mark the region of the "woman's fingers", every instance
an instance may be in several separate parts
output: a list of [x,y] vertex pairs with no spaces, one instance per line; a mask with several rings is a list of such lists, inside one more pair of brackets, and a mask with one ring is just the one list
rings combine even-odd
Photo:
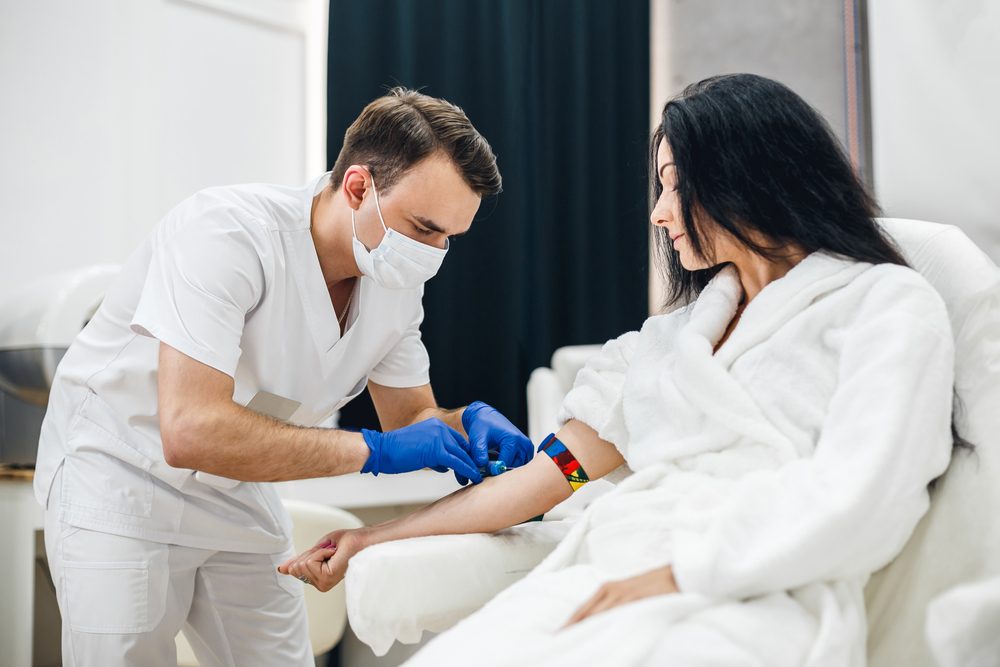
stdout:
[[312,556],[315,552],[321,548],[333,548],[333,544],[329,547],[325,547],[315,546],[293,557],[284,563],[279,568],[279,572],[282,572],[281,567],[284,566],[291,568],[294,564],[305,560]]
[[324,550],[316,548],[304,553],[291,564],[288,569],[289,570],[288,574],[297,578],[301,578],[304,576],[308,576],[308,570],[307,565],[312,557]]
[[341,535],[347,531],[343,530],[337,530],[322,536],[313,547],[288,559],[278,566],[278,571],[283,574],[290,574],[289,569],[295,562],[308,557],[317,550],[323,548],[334,548]]
[[301,558],[306,556],[319,547],[314,547],[304,552],[296,555],[288,559],[278,566],[278,571],[283,574],[291,574],[291,567]]
[[606,588],[602,586],[592,597],[573,614],[563,627],[564,628],[579,622],[592,615],[606,608],[607,601],[610,597],[607,592]]
[[335,549],[320,549],[309,559],[302,563],[302,570],[309,583],[322,592],[326,592],[333,588],[344,577],[339,565],[334,564]]
[[281,564],[278,568],[279,572],[301,579],[314,586],[319,590],[324,592],[329,590],[343,579],[347,569],[348,560],[363,547],[363,539],[358,530],[340,530],[335,531],[320,539],[316,546]]
[[335,545],[340,535],[344,533],[344,530],[337,530],[325,535],[318,540],[314,546],[320,548],[329,548]]
[[285,572],[279,565],[279,572],[291,575],[297,577],[301,575],[302,569],[302,565],[311,558],[314,554],[322,549],[319,547],[313,547],[286,562],[283,566],[287,565]]
[[671,569],[669,565],[621,580],[607,582],[602,585],[593,596],[570,617],[564,628],[594,615],[625,604],[653,596],[673,594],[679,592]]

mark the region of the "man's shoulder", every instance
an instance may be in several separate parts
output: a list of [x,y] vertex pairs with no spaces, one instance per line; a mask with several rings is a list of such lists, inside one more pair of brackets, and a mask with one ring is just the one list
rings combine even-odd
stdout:
[[184,220],[198,219],[203,224],[232,224],[246,228],[250,231],[290,231],[309,227],[309,221],[304,212],[301,188],[270,184],[253,183],[210,187],[198,191],[180,203],[171,213]]

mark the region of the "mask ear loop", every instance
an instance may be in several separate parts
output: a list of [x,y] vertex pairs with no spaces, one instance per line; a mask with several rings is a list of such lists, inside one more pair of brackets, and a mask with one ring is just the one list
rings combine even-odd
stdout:
[[370,173],[371,184],[377,211],[379,218],[385,232],[388,233],[389,229],[385,223],[380,207],[379,199],[373,176],[372,177]]
[[[384,221],[384,218],[381,212],[377,190],[374,182],[374,178],[369,171],[369,176],[373,194],[379,219],[385,233],[388,234],[389,230]],[[360,242],[356,229],[355,209],[351,208],[352,228],[355,240],[356,239]],[[373,250],[365,246],[366,250],[370,252]]]
[[360,240],[357,235],[356,228],[355,211],[352,207],[351,212],[352,224],[352,228],[355,240],[357,240],[360,244]]

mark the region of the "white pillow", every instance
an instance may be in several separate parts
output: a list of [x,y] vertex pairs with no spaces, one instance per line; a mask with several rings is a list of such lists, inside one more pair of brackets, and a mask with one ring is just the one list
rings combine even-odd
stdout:
[[924,631],[925,614],[931,599],[961,583],[1000,575],[1000,489],[1000,372],[1000,270],[956,227],[912,220],[882,219],[881,224],[897,242],[910,264],[938,290],[947,305],[956,342],[956,424],[961,435],[976,446],[975,453],[958,452],[933,491],[931,507],[900,555],[883,570],[875,574],[865,590],[869,618],[869,658],[872,666],[935,665]]
[[1000,663],[1000,577],[957,587],[934,599],[927,612],[927,634],[935,656],[940,667],[994,667]]

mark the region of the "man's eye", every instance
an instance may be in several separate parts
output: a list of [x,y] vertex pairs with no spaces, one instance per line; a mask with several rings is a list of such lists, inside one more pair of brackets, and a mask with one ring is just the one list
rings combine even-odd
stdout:
[[435,233],[431,230],[420,227],[415,227],[415,228],[419,234],[424,235],[431,235]]

